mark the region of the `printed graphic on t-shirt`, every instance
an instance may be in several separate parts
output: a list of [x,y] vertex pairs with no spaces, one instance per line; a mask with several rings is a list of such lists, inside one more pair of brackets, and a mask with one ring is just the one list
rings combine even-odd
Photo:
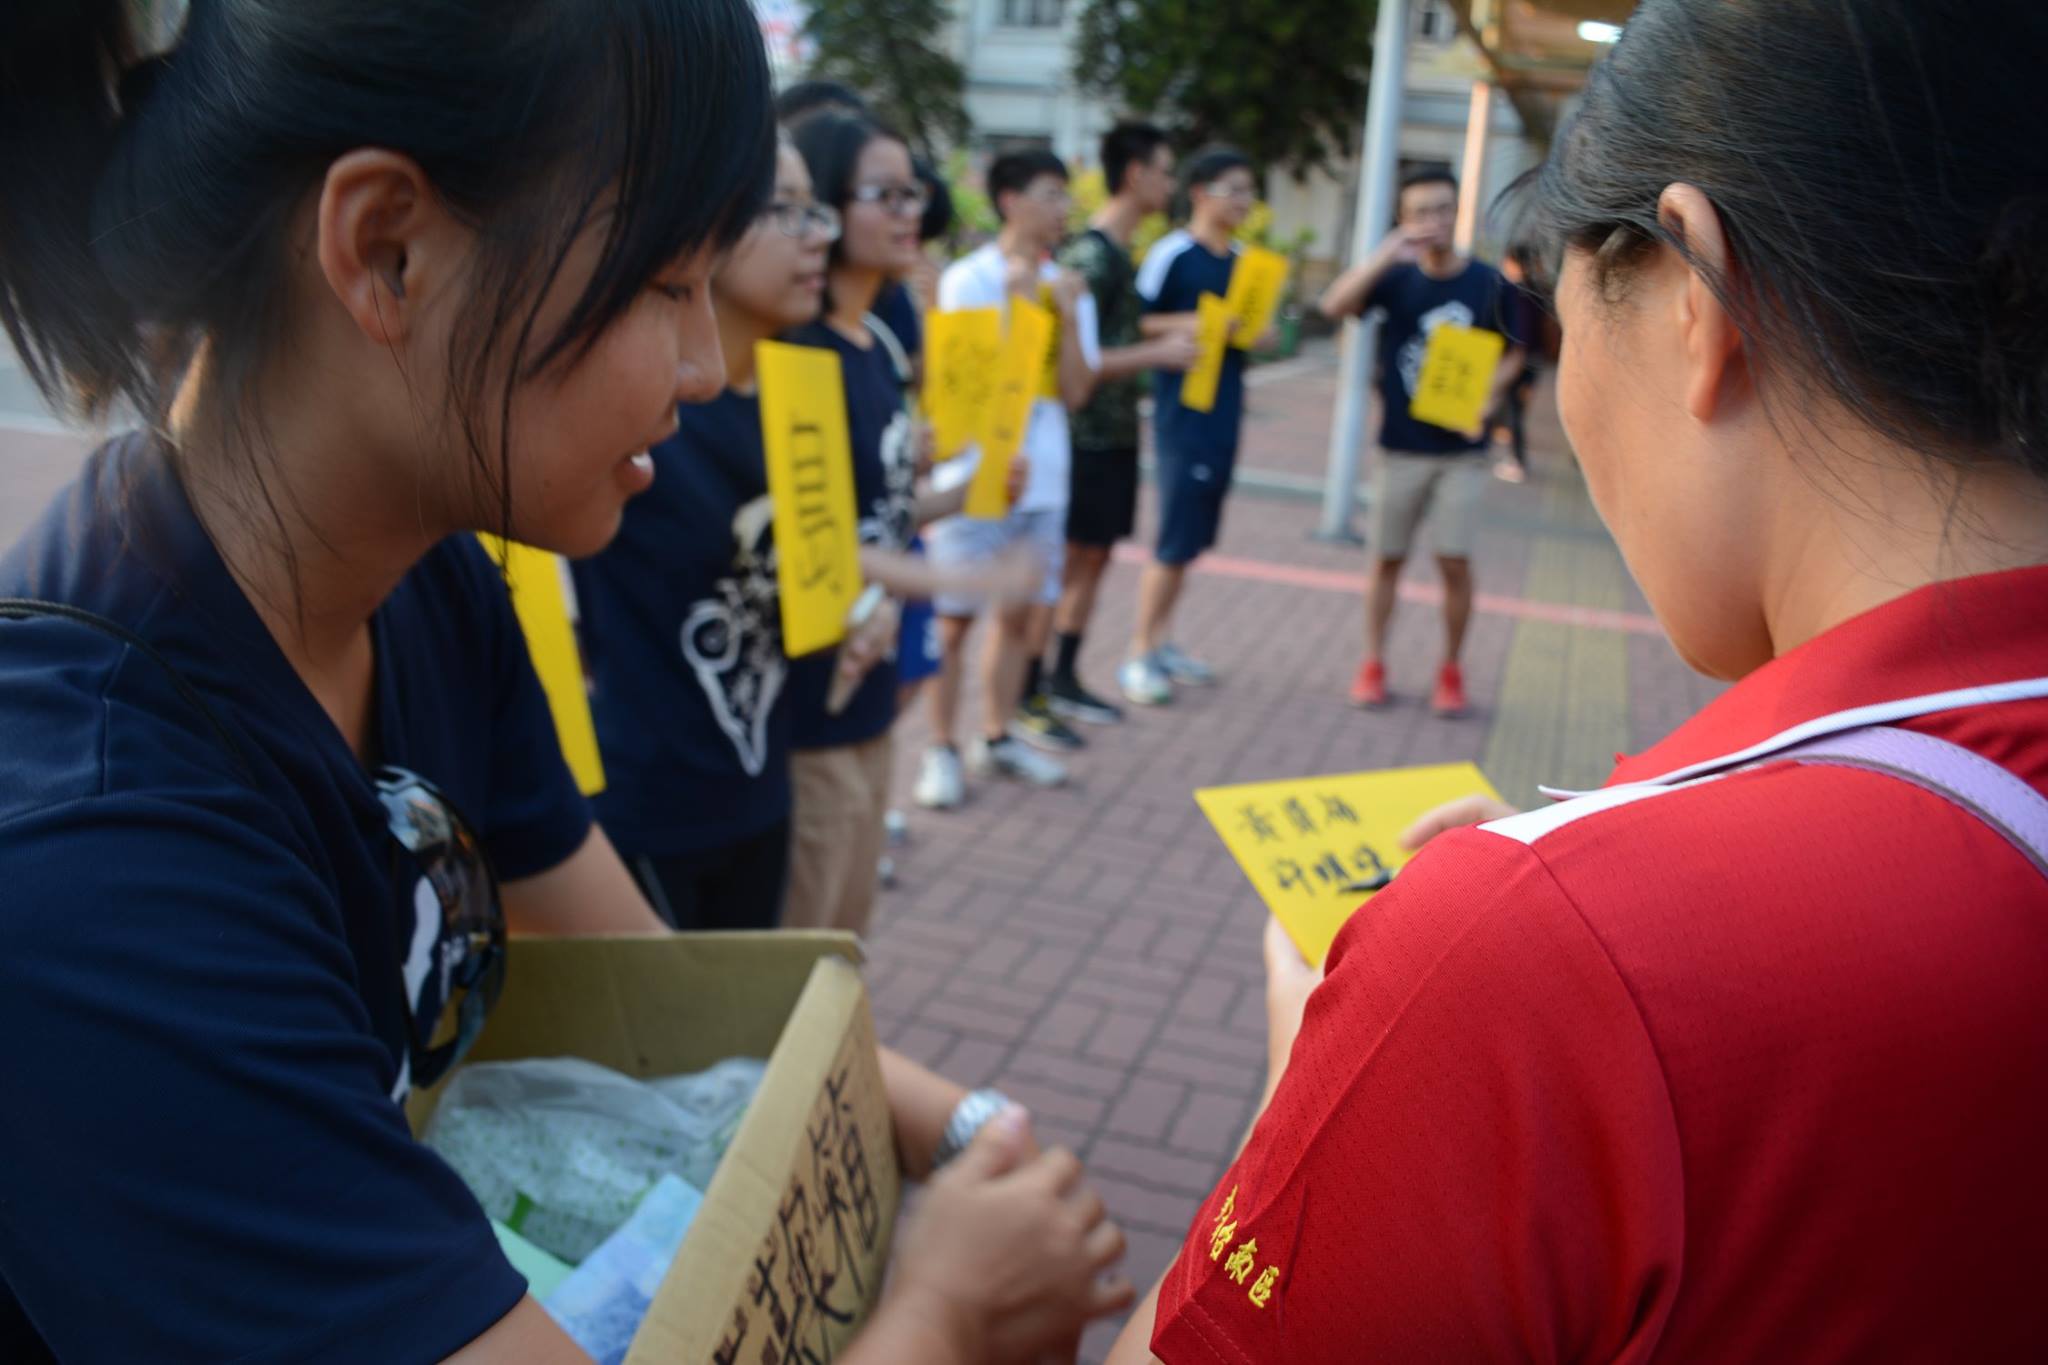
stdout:
[[1400,350],[1397,362],[1403,389],[1411,397],[1417,393],[1431,334],[1440,326],[1446,323],[1467,327],[1475,326],[1473,311],[1463,302],[1451,301],[1429,310],[1420,317],[1417,331]]
[[899,411],[881,435],[880,452],[884,476],[884,490],[872,501],[868,514],[861,519],[858,529],[860,543],[899,550],[909,546],[916,533],[916,477],[913,423],[908,413]]
[[734,516],[733,529],[737,552],[733,573],[717,581],[716,596],[698,601],[687,615],[681,629],[681,648],[720,725],[749,776],[760,777],[768,758],[768,723],[789,671],[780,636],[776,557],[772,537],[772,505],[765,495],[744,504]]

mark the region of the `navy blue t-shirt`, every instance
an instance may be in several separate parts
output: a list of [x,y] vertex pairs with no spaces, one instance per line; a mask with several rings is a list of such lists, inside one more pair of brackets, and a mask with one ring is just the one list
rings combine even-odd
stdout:
[[[1184,407],[1180,400],[1185,375],[1162,370],[1155,374],[1154,435],[1159,450],[1209,456],[1234,454],[1240,439],[1244,408],[1245,352],[1232,346],[1226,352],[1213,410],[1204,414]],[[1229,256],[1216,255],[1184,229],[1170,233],[1151,248],[1138,272],[1137,289],[1147,315],[1196,313],[1203,293],[1227,299],[1236,259],[1235,249]]]
[[909,287],[900,281],[883,285],[870,311],[873,319],[883,324],[902,351],[905,362],[913,367],[922,350],[922,323],[918,304]]
[[[888,349],[877,340],[864,348],[820,321],[789,336],[791,343],[830,349],[840,357],[847,403],[861,541],[895,551],[907,548],[915,531],[915,471],[911,421],[904,403],[904,387]],[[794,662],[792,681],[793,746],[800,751],[839,747],[866,742],[887,733],[896,717],[898,674],[893,660],[878,664],[865,678],[847,707],[836,716],[827,713],[826,702],[837,660],[837,651],[826,651]]]
[[1421,373],[1430,333],[1444,322],[1503,333],[1511,347],[1524,344],[1512,289],[1495,268],[1474,260],[1458,276],[1436,280],[1411,263],[1395,266],[1377,283],[1364,302],[1361,313],[1380,308],[1384,312],[1378,359],[1383,414],[1380,444],[1385,449],[1412,454],[1461,454],[1484,448],[1486,441],[1416,420],[1408,412]]
[[769,830],[790,816],[788,665],[783,651],[774,544],[758,400],[729,391],[707,403],[681,406],[677,433],[651,451],[657,474],[652,488],[627,504],[620,533],[602,554],[573,566],[607,785],[594,804],[607,834],[626,857],[673,857],[729,845]]
[[[153,658],[88,626],[57,620],[0,621],[0,1119],[0,1360],[40,1358],[21,1318],[64,1360],[435,1361],[478,1337],[525,1293],[461,1179],[411,1136],[398,1097],[406,1088],[409,1007],[439,992],[440,907],[390,835],[371,778],[294,670],[222,563],[155,443],[131,436],[104,448],[0,565],[0,596],[39,597],[91,610],[136,632],[195,689],[242,756],[240,763]],[[439,545],[407,575],[374,616],[376,759],[430,778],[477,829],[502,878],[552,869],[581,847],[591,829],[500,577],[471,537]]]

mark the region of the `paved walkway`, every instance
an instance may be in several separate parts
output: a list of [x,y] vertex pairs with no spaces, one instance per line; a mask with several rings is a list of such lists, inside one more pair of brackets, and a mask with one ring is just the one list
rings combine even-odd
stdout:
[[[1225,684],[1093,736],[1069,789],[1047,793],[983,786],[961,812],[914,815],[897,888],[884,898],[871,946],[874,1009],[888,1041],[968,1084],[997,1084],[1033,1107],[1044,1134],[1081,1152],[1132,1237],[1131,1272],[1143,1283],[1159,1275],[1249,1121],[1265,1066],[1260,906],[1190,798],[1197,786],[1400,765],[1476,759],[1511,800],[1534,802],[1536,783],[1597,784],[1614,753],[1660,737],[1712,694],[1673,657],[1591,511],[1553,418],[1537,416],[1533,481],[1489,488],[1477,571],[1484,594],[1466,657],[1477,714],[1459,723],[1433,720],[1422,706],[1440,648],[1430,571],[1418,568],[1395,632],[1393,680],[1402,704],[1372,716],[1347,709],[1342,698],[1360,649],[1364,553],[1313,539],[1315,502],[1283,490],[1320,484],[1334,379],[1334,354],[1325,346],[1260,376],[1252,396],[1244,462],[1250,479],[1231,507],[1222,548],[1192,579],[1183,614],[1182,642],[1223,669]],[[0,349],[0,546],[10,543],[75,465],[83,445],[41,417]],[[1122,653],[1142,553],[1129,554],[1113,569],[1084,665],[1105,688]],[[904,805],[924,728],[921,714],[902,727]],[[1091,1334],[1088,1359],[1099,1358],[1111,1328]]]

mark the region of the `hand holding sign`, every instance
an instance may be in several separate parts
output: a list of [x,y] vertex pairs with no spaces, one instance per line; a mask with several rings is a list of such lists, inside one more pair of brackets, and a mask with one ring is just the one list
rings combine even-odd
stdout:
[[1500,333],[1446,323],[1438,325],[1430,334],[1423,364],[1410,405],[1410,415],[1419,421],[1469,435],[1481,431],[1495,373],[1505,349],[1505,339]]
[[1048,347],[1054,335],[1053,315],[1026,299],[1011,298],[1008,330],[995,368],[997,377],[982,444],[981,459],[969,489],[964,514],[977,519],[996,519],[1007,516],[1011,503],[1007,488],[1011,466],[1021,448],[1041,381]]
[[1212,294],[1202,294],[1198,302],[1198,326],[1196,340],[1199,356],[1194,366],[1187,371],[1182,384],[1181,403],[1191,411],[1210,413],[1214,409],[1225,357],[1236,318],[1225,299]]
[[778,578],[785,651],[795,658],[838,644],[845,637],[847,616],[862,589],[854,480],[842,374],[838,356],[826,350],[763,341],[757,348],[761,419],[777,546]]
[[1285,256],[1265,248],[1248,247],[1239,254],[1234,265],[1227,303],[1234,321],[1230,344],[1240,350],[1255,347],[1272,325],[1290,273],[1290,264]]
[[1310,965],[1320,966],[1344,921],[1414,855],[1402,840],[1424,813],[1476,792],[1499,801],[1480,770],[1470,763],[1290,780],[1197,791],[1195,798],[1258,893]]

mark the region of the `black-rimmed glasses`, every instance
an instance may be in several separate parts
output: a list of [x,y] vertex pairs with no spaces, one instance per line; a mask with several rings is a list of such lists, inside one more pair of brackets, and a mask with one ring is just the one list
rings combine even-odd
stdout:
[[778,201],[769,205],[763,214],[764,221],[771,221],[785,235],[799,240],[816,235],[827,242],[838,241],[843,229],[842,217],[836,209],[828,205],[787,201]]
[[921,216],[930,202],[929,192],[923,185],[864,185],[855,187],[851,194],[852,201],[868,204],[880,204],[889,212],[900,217]]

